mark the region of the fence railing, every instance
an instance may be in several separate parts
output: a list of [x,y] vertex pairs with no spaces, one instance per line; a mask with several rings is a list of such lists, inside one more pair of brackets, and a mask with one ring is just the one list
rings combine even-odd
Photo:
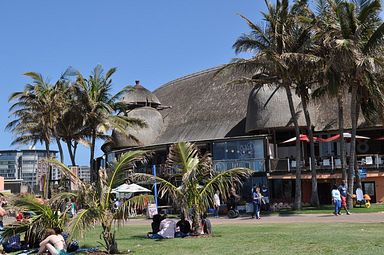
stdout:
[[[257,172],[266,172],[265,159],[251,159],[249,160],[213,160],[213,168],[217,171],[223,171],[239,167],[248,168]],[[174,175],[180,173],[180,171],[177,167],[171,168],[164,164],[156,165],[156,171],[158,176],[167,175]],[[141,166],[135,168],[135,172],[142,173],[152,174],[153,170],[152,171],[152,166]]]
[[266,171],[265,164],[265,160],[263,159],[250,159],[246,160],[240,159],[238,160],[215,160],[213,161],[214,169],[219,172],[222,171],[228,170],[234,168],[240,168],[240,167],[244,168],[248,168],[255,171],[256,172],[264,172]]
[[[310,171],[313,167],[320,170],[336,170],[342,168],[341,157],[336,155],[327,157],[316,158],[314,167],[311,165],[311,159],[309,158],[300,162],[301,169],[305,171],[307,170]],[[379,169],[384,168],[384,155],[378,154],[358,154],[357,157],[357,166],[360,168],[375,169]],[[270,159],[270,172],[288,172],[295,171],[298,164],[295,158],[287,158],[283,159]],[[346,168],[349,164],[349,159],[347,156],[346,161]]]

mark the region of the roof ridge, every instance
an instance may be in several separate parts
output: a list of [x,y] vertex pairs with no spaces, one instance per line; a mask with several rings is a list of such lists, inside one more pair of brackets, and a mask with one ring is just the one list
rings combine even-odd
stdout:
[[190,74],[177,78],[162,85],[153,91],[153,93],[160,89],[164,88],[176,82],[182,81],[185,80],[201,75],[208,73],[212,71],[217,70],[224,66],[226,64],[221,64],[221,65],[214,67],[213,67],[199,71],[198,71],[194,73]]

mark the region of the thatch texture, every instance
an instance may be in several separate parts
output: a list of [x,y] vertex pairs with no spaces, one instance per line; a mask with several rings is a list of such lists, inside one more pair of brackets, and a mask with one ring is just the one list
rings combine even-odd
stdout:
[[[181,141],[189,141],[210,140],[238,136],[249,135],[252,131],[278,128],[293,127],[287,99],[284,89],[280,89],[266,106],[264,105],[274,90],[274,86],[266,86],[257,91],[252,84],[229,85],[229,82],[252,76],[247,71],[235,69],[218,72],[218,68],[214,68],[177,79],[166,84],[155,90],[152,95],[156,95],[157,101],[171,108],[161,110],[162,119],[156,110],[152,108],[156,113],[152,112],[148,106],[146,110],[134,109],[132,117],[141,117],[147,122],[148,128],[136,130],[128,130],[129,134],[134,135],[140,142],[125,138],[121,135],[115,136],[115,148],[139,145],[169,144]],[[315,131],[334,130],[338,129],[338,122],[336,98],[324,98],[310,103],[310,110],[312,121]],[[305,127],[305,121],[299,99],[293,92],[295,106],[298,113],[300,126]],[[349,100],[345,100],[345,113],[344,117],[346,129],[350,128],[350,119]],[[365,125],[360,117],[359,126]],[[130,103],[140,99],[129,99]]]
[[229,82],[240,79],[247,74],[238,70],[228,70],[217,73],[217,69],[213,69],[185,77],[168,83],[154,91],[163,104],[173,107],[161,112],[165,119],[166,128],[164,132],[157,141],[157,143],[171,143],[184,140],[191,141],[222,138],[230,136],[238,136],[246,134],[245,123],[249,127],[257,126],[261,129],[271,127],[282,127],[286,126],[290,119],[289,109],[287,107],[285,94],[281,92],[277,93],[276,97],[266,109],[262,108],[264,103],[272,92],[274,88],[266,87],[258,92],[255,99],[250,100],[257,105],[250,107],[253,122],[245,121],[247,116],[248,99],[253,88],[252,84],[230,85]]
[[124,95],[123,96],[122,101],[128,104],[133,105],[146,105],[157,106],[161,104],[158,98],[151,92],[145,88],[137,81],[137,84],[132,88],[134,89],[130,91]]
[[112,146],[114,149],[127,147],[142,146],[150,145],[154,143],[163,130],[163,119],[161,114],[156,109],[149,107],[141,107],[133,110],[128,113],[128,117],[142,119],[145,123],[147,127],[131,127],[127,128],[126,133],[129,136],[120,133],[115,130],[112,134],[113,142]]

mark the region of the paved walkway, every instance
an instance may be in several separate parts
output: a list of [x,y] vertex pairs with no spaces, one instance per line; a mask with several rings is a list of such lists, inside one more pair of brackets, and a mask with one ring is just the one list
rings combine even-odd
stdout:
[[[230,219],[226,217],[214,218],[211,217],[209,218],[214,225],[225,224],[258,224],[281,223],[319,223],[340,222],[363,223],[384,223],[384,212],[380,212],[376,213],[357,213],[349,215],[344,214],[340,216],[335,216],[332,214],[294,214],[290,215],[288,214],[263,216],[260,220],[253,219],[248,216],[240,217],[234,219]],[[151,220],[145,219],[131,219],[126,222],[126,224],[141,225],[150,225]],[[14,222],[14,217],[4,217],[4,223],[6,224]]]
[[[384,223],[384,211],[379,213],[357,213],[349,215],[344,214],[340,216],[335,216],[332,214],[304,214],[284,215],[280,215],[262,216],[261,220],[251,219],[249,216],[245,217],[241,217],[234,219],[230,219],[226,217],[214,218],[210,218],[212,224],[249,224],[284,223],[318,223],[341,222],[364,223]],[[128,224],[141,225],[145,224],[146,225],[150,224],[150,220],[138,219],[132,219],[127,222]]]

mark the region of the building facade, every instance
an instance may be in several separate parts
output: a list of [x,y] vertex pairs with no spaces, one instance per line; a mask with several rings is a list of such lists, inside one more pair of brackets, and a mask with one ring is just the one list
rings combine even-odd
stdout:
[[[320,201],[323,205],[331,203],[330,193],[332,185],[341,182],[340,143],[336,140],[328,139],[338,133],[337,98],[323,98],[309,105],[314,134],[324,140],[315,144],[316,164],[311,166],[308,142],[302,141],[301,162],[297,162],[295,144],[289,141],[295,134],[285,92],[282,88],[274,92],[275,88],[267,87],[261,89],[246,85],[229,86],[228,83],[248,75],[244,70],[225,70],[218,73],[216,68],[183,77],[165,84],[151,93],[138,83],[135,90],[129,91],[122,100],[129,105],[126,116],[140,118],[148,124],[146,128],[129,127],[126,131],[129,136],[114,131],[112,142],[104,144],[102,148],[106,154],[104,158],[109,161],[125,151],[140,148],[151,150],[155,152],[146,169],[140,171],[151,172],[151,165],[157,165],[159,173],[171,171],[164,166],[169,146],[180,141],[188,141],[196,143],[203,152],[208,151],[212,154],[215,169],[219,171],[239,166],[251,168],[255,172],[244,187],[244,196],[250,195],[249,187],[253,185],[268,185],[274,201],[293,202],[295,187],[295,172],[298,165],[302,167],[302,186],[303,202],[309,202],[311,191],[311,170],[316,167]],[[365,138],[357,139],[357,159],[358,169],[354,178],[361,180],[363,191],[371,196],[374,202],[384,202],[384,131],[382,126],[366,122],[361,114],[358,121],[358,134]],[[302,135],[307,133],[303,113],[297,115]],[[349,94],[344,94],[344,116],[350,116],[349,107]],[[299,113],[302,111],[299,97],[293,96],[295,107]],[[350,118],[344,117],[345,133],[351,128]],[[349,153],[348,133],[346,136],[347,162]]]
[[[40,180],[43,174],[46,170],[47,166],[43,161],[43,159],[46,159],[46,150],[0,150],[0,176],[4,177],[6,181],[9,180],[22,180],[22,185],[28,186],[28,190],[39,191]],[[57,151],[50,151],[51,156],[56,157]]]
[[80,166],[79,168],[78,175],[80,179],[88,183],[90,183],[90,167],[88,166]]

